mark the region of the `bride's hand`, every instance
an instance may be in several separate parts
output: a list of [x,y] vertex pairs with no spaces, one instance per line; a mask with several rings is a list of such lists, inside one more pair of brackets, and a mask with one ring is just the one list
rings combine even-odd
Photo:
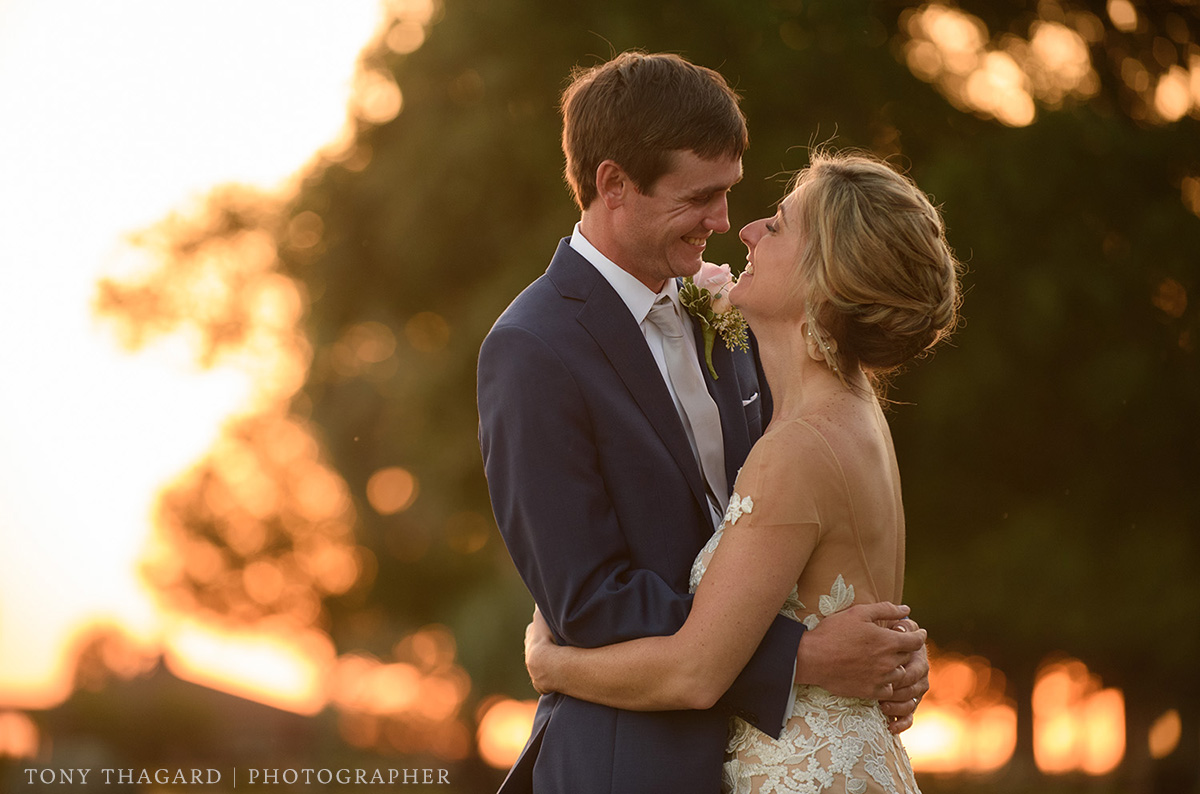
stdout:
[[908,608],[881,602],[854,606],[824,618],[817,627],[806,632],[800,643],[798,655],[797,682],[818,685],[836,695],[883,701],[893,699],[895,687],[908,683],[904,668],[912,664],[924,645],[926,632],[919,628],[909,631],[897,631],[885,627],[907,618]]
[[524,644],[526,666],[533,686],[539,694],[546,694],[553,691],[547,680],[548,669],[547,668],[548,656],[556,645],[553,634],[536,605],[531,622],[526,628]]
[[[901,667],[902,678],[893,683],[892,697],[879,700],[881,709],[890,718],[888,728],[891,733],[898,734],[912,727],[914,713],[921,700],[929,689],[929,666],[926,648],[923,644],[920,649],[913,654],[909,662]],[[894,630],[907,633],[919,630],[917,623],[910,619],[903,619],[890,627]]]

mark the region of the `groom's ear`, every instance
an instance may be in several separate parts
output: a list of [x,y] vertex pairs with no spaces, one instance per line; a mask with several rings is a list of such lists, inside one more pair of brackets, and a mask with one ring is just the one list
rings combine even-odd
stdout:
[[624,204],[630,191],[635,189],[632,181],[623,169],[614,160],[605,160],[598,166],[596,174],[596,183],[598,195],[610,211],[616,209]]

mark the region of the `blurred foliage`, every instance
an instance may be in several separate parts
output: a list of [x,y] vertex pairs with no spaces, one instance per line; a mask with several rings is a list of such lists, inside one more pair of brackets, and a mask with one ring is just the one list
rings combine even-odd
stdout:
[[[530,605],[492,523],[477,445],[474,378],[477,349],[492,320],[541,271],[578,216],[562,180],[556,100],[570,70],[628,48],[675,52],[721,71],[742,95],[753,139],[730,211],[734,228],[770,212],[787,173],[804,165],[811,144],[866,148],[893,159],[944,207],[950,240],[968,266],[965,320],[952,345],[896,380],[891,418],[905,483],[909,530],[908,602],[940,645],[987,656],[1025,688],[1038,661],[1056,650],[1077,655],[1127,692],[1132,721],[1175,704],[1188,711],[1193,739],[1200,696],[1194,674],[1200,646],[1193,613],[1200,604],[1200,367],[1197,362],[1200,273],[1200,95],[1183,114],[1155,92],[1181,69],[1200,80],[1200,12],[1187,0],[1138,4],[1132,25],[1103,2],[962,2],[953,19],[978,38],[977,64],[1023,69],[1032,124],[1005,125],[967,92],[974,73],[924,67],[913,49],[925,6],[869,0],[598,2],[566,4],[552,0],[446,0],[445,5],[393,2],[394,16],[362,57],[365,86],[346,138],[313,159],[294,195],[278,199],[218,190],[204,211],[161,227],[161,267],[141,282],[103,284],[100,304],[134,345],[148,334],[190,327],[205,362],[245,353],[256,319],[292,316],[252,300],[261,279],[286,279],[300,304],[298,340],[275,328],[292,364],[273,366],[274,399],[232,434],[244,448],[240,471],[217,452],[163,498],[160,514],[177,549],[207,548],[210,570],[149,570],[181,607],[246,619],[283,612],[328,631],[340,650],[386,654],[398,639],[428,623],[451,626],[477,699],[494,692],[530,697],[519,652]],[[1072,84],[1051,84],[1055,73],[1035,73],[1035,31],[1051,22],[1089,55],[1092,68]],[[292,509],[307,489],[275,449],[279,423],[306,431],[316,444],[302,458],[335,493],[318,509]],[[372,476],[398,466],[412,488],[399,508],[371,494]],[[227,486],[249,471],[277,497],[265,506]],[[710,259],[739,263],[745,252],[733,233],[712,244]],[[325,543],[341,561],[323,578],[312,544]]]

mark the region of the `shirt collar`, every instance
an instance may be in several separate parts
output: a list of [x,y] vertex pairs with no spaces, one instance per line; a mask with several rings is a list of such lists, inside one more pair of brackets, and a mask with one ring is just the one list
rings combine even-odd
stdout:
[[639,325],[645,320],[651,308],[660,296],[667,295],[673,302],[677,301],[678,286],[675,279],[667,279],[663,289],[656,294],[635,277],[601,253],[583,234],[580,228],[580,223],[576,223],[569,245],[595,267],[621,298]]

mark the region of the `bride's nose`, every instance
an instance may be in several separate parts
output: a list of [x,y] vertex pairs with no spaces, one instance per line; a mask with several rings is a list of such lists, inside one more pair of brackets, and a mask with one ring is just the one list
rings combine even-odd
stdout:
[[762,233],[763,219],[749,223],[739,231],[739,239],[746,245],[748,249],[752,249],[759,239],[761,239]]

